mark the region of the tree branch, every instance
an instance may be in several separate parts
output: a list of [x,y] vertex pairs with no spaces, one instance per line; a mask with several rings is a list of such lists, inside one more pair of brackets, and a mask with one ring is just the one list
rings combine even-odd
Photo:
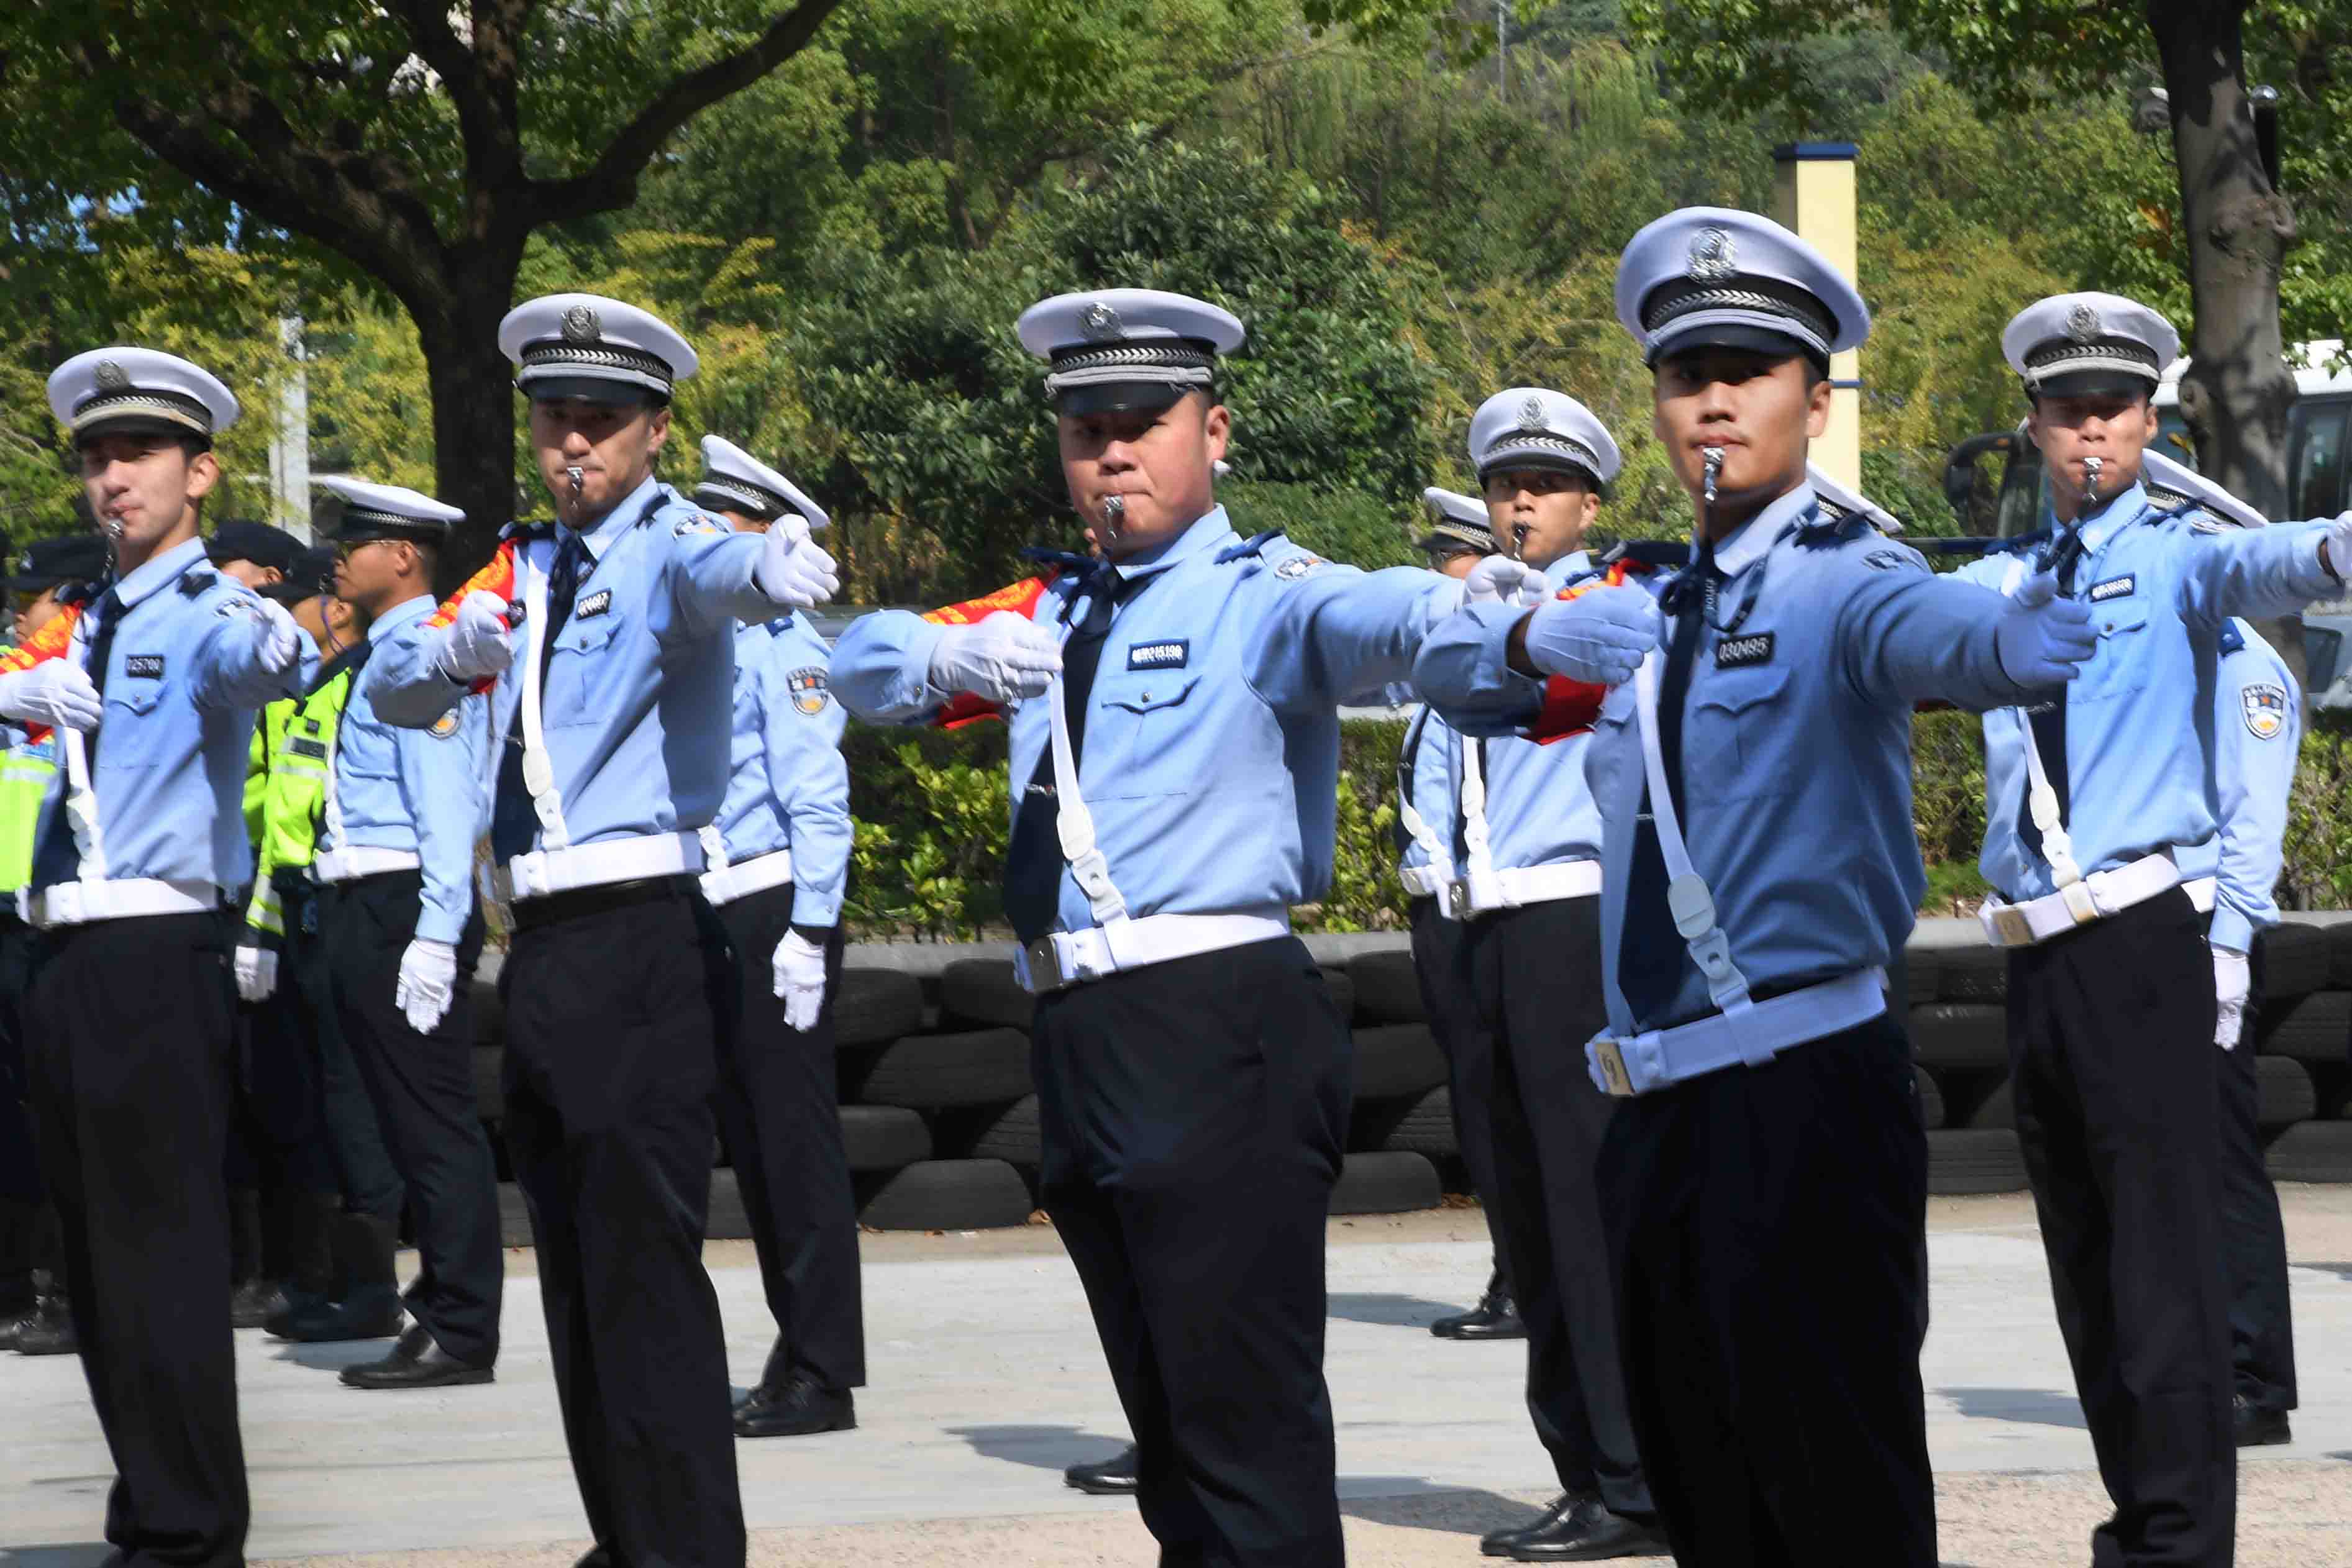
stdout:
[[757,81],[803,47],[841,0],[800,0],[750,47],[670,81],[624,127],[585,172],[565,179],[530,182],[525,188],[530,225],[604,211],[625,205],[634,198],[635,179],[669,137],[701,110]]
[[384,0],[390,11],[407,24],[412,52],[435,72],[455,104],[468,166],[468,185],[476,189],[497,188],[511,183],[520,173],[522,159],[519,127],[510,112],[504,114],[490,89],[480,60],[448,24],[446,5],[434,0]]

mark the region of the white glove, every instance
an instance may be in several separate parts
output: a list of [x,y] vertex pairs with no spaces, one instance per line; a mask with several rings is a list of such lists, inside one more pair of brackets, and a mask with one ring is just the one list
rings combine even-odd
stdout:
[[2090,622],[2090,606],[2083,601],[2058,597],[2055,575],[2046,570],[2026,579],[2012,595],[2009,609],[1995,630],[1996,655],[2003,670],[2019,685],[2037,689],[2059,686],[2074,679],[2096,647],[2097,636]]
[[234,952],[234,971],[238,995],[247,1003],[260,1003],[271,996],[277,988],[279,954],[274,950],[241,945]]
[[1527,622],[1524,641],[1528,657],[1538,670],[1598,684],[1618,685],[1632,678],[1647,654],[1658,646],[1664,622],[1649,593],[1633,585],[1594,588],[1571,600],[1550,597],[1537,606]]
[[755,584],[775,603],[792,608],[808,608],[829,600],[840,586],[835,558],[813,542],[808,519],[796,514],[777,520],[765,533],[761,558],[754,572]]
[[273,672],[282,672],[292,668],[299,658],[300,641],[299,629],[289,612],[272,599],[257,599],[258,612],[254,617],[255,643],[264,667]]
[[1062,666],[1058,641],[1049,629],[1011,611],[998,611],[970,626],[944,627],[929,663],[929,682],[940,692],[970,692],[992,701],[1005,702],[1043,695]]
[[67,658],[51,658],[21,671],[0,677],[0,717],[58,728],[88,731],[99,726],[103,700],[84,669]]
[[451,680],[467,685],[500,675],[513,661],[508,602],[498,595],[479,588],[467,595],[459,603],[450,625],[442,630],[439,648],[431,658],[432,666]]
[[446,1014],[453,995],[457,967],[456,949],[449,943],[417,937],[409,944],[401,960],[394,1001],[404,1012],[411,1027],[421,1035],[429,1034]]
[[2352,583],[2352,510],[2347,510],[2336,517],[2327,527],[2323,542],[2324,565],[2339,582]]
[[2250,970],[2248,955],[2218,946],[2210,946],[2214,973],[2218,1005],[2215,1043],[2224,1050],[2233,1049],[2242,1035],[2246,1005],[2250,994]]
[[787,931],[772,957],[773,994],[784,1001],[786,1025],[796,1032],[805,1032],[816,1026],[826,987],[824,949],[805,940],[797,931]]
[[1531,579],[1539,585],[1543,583],[1542,574],[1524,563],[1500,552],[1484,557],[1474,565],[1464,579],[1465,604],[1516,602]]

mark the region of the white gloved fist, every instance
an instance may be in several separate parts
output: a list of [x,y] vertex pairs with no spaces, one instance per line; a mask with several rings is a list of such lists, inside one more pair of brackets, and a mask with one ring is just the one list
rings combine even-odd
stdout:
[[1528,659],[1541,671],[1602,685],[1618,685],[1632,678],[1645,657],[1659,645],[1664,627],[1663,616],[1648,592],[1632,585],[1593,588],[1573,599],[1548,598],[1535,608],[1525,624],[1524,642]]
[[439,647],[430,659],[434,668],[454,682],[470,685],[477,681],[494,679],[507,669],[513,660],[508,601],[493,592],[478,589],[467,594],[458,604],[451,623],[441,631]]
[[2003,671],[2019,685],[2038,689],[2059,686],[2074,679],[2096,647],[2097,636],[2090,622],[2090,606],[2083,601],[2058,596],[2055,574],[2044,570],[2026,579],[2018,588],[1995,632],[1996,654]]
[[0,677],[0,717],[57,728],[87,731],[97,728],[102,713],[102,699],[85,670],[67,658],[50,658],[24,670]]
[[2323,542],[2323,564],[2339,582],[2352,583],[2352,510],[2347,510],[2336,517],[2326,528]]
[[257,1004],[269,998],[277,988],[279,955],[275,950],[242,945],[234,950],[233,965],[238,995],[244,1002]]
[[2250,991],[2250,967],[2247,954],[2210,944],[2218,1004],[2215,1043],[2224,1050],[2233,1049],[2242,1038]]
[[1530,579],[1541,585],[1543,574],[1525,563],[1497,552],[1480,559],[1464,578],[1465,605],[1517,601]]
[[805,609],[828,601],[840,586],[835,561],[814,542],[808,520],[797,513],[777,520],[765,532],[761,560],[754,571],[755,583],[772,600],[789,608]]
[[787,931],[772,957],[773,994],[784,1001],[785,1021],[793,1031],[804,1033],[816,1026],[826,989],[824,948],[803,938],[797,931]]
[[293,668],[299,658],[300,639],[299,628],[288,609],[272,599],[257,598],[258,611],[253,618],[255,628],[255,646],[264,667],[273,672],[283,672]]
[[1058,641],[1051,630],[1011,611],[997,611],[971,626],[945,626],[930,659],[928,679],[934,690],[950,693],[971,692],[991,701],[1008,702],[1043,695],[1063,666]]
[[452,1000],[457,970],[457,955],[453,944],[417,937],[409,944],[401,960],[394,1001],[402,1009],[411,1027],[421,1035],[430,1034],[445,1016]]

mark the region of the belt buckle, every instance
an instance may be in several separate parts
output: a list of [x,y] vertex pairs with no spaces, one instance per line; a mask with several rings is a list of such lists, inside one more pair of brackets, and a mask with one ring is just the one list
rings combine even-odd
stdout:
[[1466,879],[1455,879],[1445,885],[1446,906],[1450,915],[1458,921],[1467,921],[1473,912],[1469,884]]
[[1615,1098],[1632,1098],[1636,1093],[1624,1061],[1621,1043],[1614,1038],[1601,1037],[1592,1042],[1594,1056],[1601,1069],[1607,1093]]
[[2105,911],[2101,910],[2088,882],[2084,880],[2070,884],[2061,891],[2061,897],[2073,923],[2078,926],[2092,923],[2103,918]]
[[2021,906],[2004,903],[1994,910],[1992,917],[2004,946],[2031,946],[2035,940],[2030,922]]

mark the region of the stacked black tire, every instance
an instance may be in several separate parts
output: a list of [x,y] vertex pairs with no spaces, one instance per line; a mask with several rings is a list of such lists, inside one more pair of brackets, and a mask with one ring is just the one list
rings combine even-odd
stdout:
[[[2027,1185],[2009,1081],[2005,1015],[2007,956],[1971,935],[1975,922],[1948,922],[1915,940],[1906,957],[1910,1034],[1930,1152],[1930,1192],[1944,1194],[2024,1191]],[[2252,1030],[2260,1088],[2260,1117],[2270,1171],[2278,1181],[2352,1182],[2352,923],[2337,918],[2290,916],[2264,940],[2264,996]]]

